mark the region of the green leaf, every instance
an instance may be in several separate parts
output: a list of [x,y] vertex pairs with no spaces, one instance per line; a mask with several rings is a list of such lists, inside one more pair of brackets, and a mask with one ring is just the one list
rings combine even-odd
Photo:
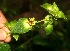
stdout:
[[45,27],[46,35],[52,34],[51,33],[53,30],[53,25],[47,25],[47,27]]
[[10,48],[9,44],[5,43],[0,43],[0,51],[11,51]]
[[47,11],[52,10],[52,5],[48,3],[46,3],[40,6],[42,7],[47,10]]
[[16,20],[13,21],[9,22],[11,23],[7,22],[5,24],[10,30],[14,27],[17,22]]
[[26,18],[20,18],[12,29],[11,32],[12,33],[17,33],[22,34],[27,32],[32,29],[32,25],[31,27],[28,23],[28,19]]
[[13,35],[13,36],[17,42],[19,35]]
[[62,18],[66,19],[66,18],[63,12],[61,11],[60,11],[55,2],[52,4],[53,5],[46,3],[40,6],[46,9],[49,13],[57,18]]
[[58,14],[58,18],[65,18],[65,16],[63,12],[61,11],[59,11]]
[[59,10],[59,9],[56,4],[55,1],[52,6],[52,10],[55,12],[58,12]]
[[44,22],[44,26],[48,26],[46,25],[51,24],[53,23],[53,20],[51,15],[47,15],[45,18]]

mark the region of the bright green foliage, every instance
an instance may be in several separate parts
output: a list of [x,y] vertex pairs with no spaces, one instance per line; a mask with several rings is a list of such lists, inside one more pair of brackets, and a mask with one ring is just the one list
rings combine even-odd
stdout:
[[22,34],[28,32],[30,29],[31,31],[34,25],[35,28],[37,22],[39,24],[38,27],[41,25],[39,23],[43,21],[45,23],[41,24],[43,25],[42,28],[44,28],[46,33],[46,35],[52,34],[51,33],[53,30],[53,21],[57,20],[59,18],[66,18],[63,12],[61,11],[59,11],[59,9],[55,3],[54,1],[53,5],[46,3],[40,6],[46,9],[49,13],[50,14],[46,16],[45,19],[39,20],[41,21],[37,21],[33,20],[36,18],[28,18],[30,19],[25,18],[21,18],[17,21],[13,21],[9,23],[6,23],[6,24],[9,28],[11,31],[10,33],[13,34],[17,34],[17,35],[13,35],[13,36],[16,40],[17,42],[19,35],[18,37],[18,34]]
[[44,26],[48,26],[46,25],[51,24],[53,23],[53,20],[51,15],[47,15],[45,18],[44,22]]
[[11,51],[10,48],[9,44],[5,43],[0,43],[0,51]]
[[48,12],[54,16],[56,17],[54,18],[66,18],[63,12],[61,11],[59,11],[59,9],[54,1],[53,5],[46,3],[40,6],[44,8],[48,11]]
[[64,13],[61,11],[59,11],[57,15],[59,17],[57,18],[62,18],[66,19]]
[[53,30],[53,25],[47,25],[47,27],[45,27],[46,35],[50,34]]
[[35,25],[36,21],[35,22],[34,18],[29,18],[29,20],[26,18],[20,18],[18,21],[14,20],[16,21],[11,21],[9,24],[8,21],[5,25],[11,30],[10,33],[11,34],[13,34],[13,36],[17,42],[19,35],[17,34],[22,34],[27,32],[32,29],[32,26]]
[[19,35],[13,35],[13,36],[17,42]]
[[45,18],[44,23],[44,27],[46,28],[44,28],[46,32],[46,35],[48,35],[52,32],[53,28],[53,27],[52,23],[53,25],[53,20],[51,15],[47,15]]
[[32,26],[29,25],[28,20],[27,18],[22,18],[20,19],[19,19],[13,28],[12,27],[11,33],[17,33],[22,34],[27,32],[32,29]]
[[[54,18],[56,20],[58,18],[66,18],[63,12],[61,11],[59,11],[59,9],[55,3],[54,1],[53,5],[46,3],[40,6],[46,9],[51,15],[48,15],[45,17],[46,18],[40,21],[35,21],[34,19],[36,18],[28,18],[30,19],[25,18],[21,18],[17,21],[13,21],[9,23],[6,23],[6,25],[10,28],[12,35],[13,33],[16,34],[18,33],[21,34],[25,33],[32,29],[33,24],[34,25],[36,25],[36,23],[38,23],[44,21],[43,27],[44,26],[45,27],[45,31],[49,34],[52,32],[53,26],[52,26]],[[48,25],[50,25],[49,29],[48,26]]]
[[8,27],[8,29],[9,27],[11,31],[12,29],[15,25],[17,22],[15,19],[13,22],[12,20],[9,24],[8,22],[4,24]]
[[59,9],[55,3],[54,1],[53,5],[49,4],[50,3],[46,3],[40,6],[44,8],[52,15],[47,15],[44,20],[44,24],[45,30],[47,35],[51,33],[53,29],[53,20],[57,20],[58,18],[62,18],[66,19],[66,18],[63,12],[61,11],[59,11]]

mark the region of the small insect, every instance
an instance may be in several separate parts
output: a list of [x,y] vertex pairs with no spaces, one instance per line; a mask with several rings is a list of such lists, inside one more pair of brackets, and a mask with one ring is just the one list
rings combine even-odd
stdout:
[[34,23],[34,21],[28,21],[29,26],[30,25],[33,25]]
[[35,25],[36,21],[34,19],[36,18],[29,18],[28,24],[31,25]]

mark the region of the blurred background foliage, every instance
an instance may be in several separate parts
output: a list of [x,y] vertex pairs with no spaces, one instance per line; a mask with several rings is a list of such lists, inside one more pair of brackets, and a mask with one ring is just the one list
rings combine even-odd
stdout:
[[59,19],[57,20],[59,21],[55,21],[54,24],[54,29],[52,33],[46,36],[44,30],[38,30],[38,28],[35,28],[35,30],[31,31],[28,32],[23,35],[20,35],[18,42],[17,40],[16,42],[14,38],[11,39],[13,40],[9,43],[11,47],[11,50],[14,51],[70,51],[70,33],[69,35],[70,31],[70,0],[0,0],[0,9],[4,14],[8,20],[8,21],[15,20],[16,18],[16,20],[22,17],[27,17],[25,18],[34,17],[37,19],[35,20],[39,20],[43,19],[47,14],[48,16],[48,12],[47,12],[42,8],[39,6],[43,4],[43,3],[47,3],[45,2],[52,4],[54,1],[56,3],[60,10],[64,12],[67,18],[67,20]]

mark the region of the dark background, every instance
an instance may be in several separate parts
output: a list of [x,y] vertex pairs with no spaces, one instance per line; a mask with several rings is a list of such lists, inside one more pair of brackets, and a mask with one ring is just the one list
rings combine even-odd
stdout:
[[[9,44],[10,44],[11,48],[12,51],[70,51],[70,0],[0,0],[0,9],[8,20],[8,21],[17,20],[22,17],[25,18],[23,17],[29,18],[34,17],[37,19],[35,20],[40,20],[44,18],[45,18],[46,15],[49,14],[46,10],[40,7],[40,5],[41,5],[47,2],[48,3],[52,4],[54,1],[56,3],[60,10],[64,12],[64,13],[68,19],[66,20],[59,19],[59,20],[54,22],[54,29],[53,33],[49,34],[51,35],[46,36],[46,38],[45,38],[41,36],[39,36],[40,34],[38,30],[36,30],[32,32],[31,33],[31,31],[27,33],[24,35],[20,35],[19,40],[18,39],[17,43],[13,37],[12,40]],[[31,40],[29,39],[34,38]],[[32,33],[33,35],[30,34]]]

